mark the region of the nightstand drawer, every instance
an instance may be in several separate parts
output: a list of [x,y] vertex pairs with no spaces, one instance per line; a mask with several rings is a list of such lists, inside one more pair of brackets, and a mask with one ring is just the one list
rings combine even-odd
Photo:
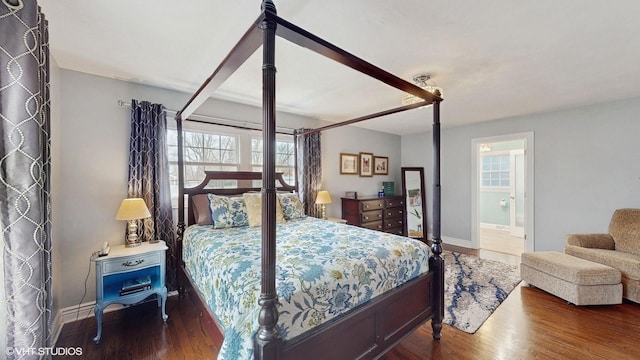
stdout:
[[135,270],[155,265],[159,265],[161,262],[161,253],[155,251],[154,253],[144,254],[128,257],[117,258],[103,262],[103,274],[117,273],[118,272]]

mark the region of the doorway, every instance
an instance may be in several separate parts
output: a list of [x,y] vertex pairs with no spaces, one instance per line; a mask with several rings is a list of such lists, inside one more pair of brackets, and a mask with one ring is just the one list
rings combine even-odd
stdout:
[[472,167],[472,245],[478,249],[481,256],[511,263],[519,263],[522,252],[534,250],[533,225],[533,132],[472,139],[473,158]]

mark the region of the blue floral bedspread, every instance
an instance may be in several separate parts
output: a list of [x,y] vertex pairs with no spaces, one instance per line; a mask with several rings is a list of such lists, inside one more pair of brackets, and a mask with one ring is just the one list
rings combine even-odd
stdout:
[[[278,328],[284,340],[288,340],[361,304],[376,296],[428,271],[429,248],[421,242],[408,238],[307,217],[277,225],[277,245],[276,286],[279,299],[279,311]],[[185,230],[183,256],[187,270],[212,311],[224,329],[224,341],[217,359],[253,359],[253,336],[258,327],[261,257],[261,228],[248,226],[222,229],[194,225]]]

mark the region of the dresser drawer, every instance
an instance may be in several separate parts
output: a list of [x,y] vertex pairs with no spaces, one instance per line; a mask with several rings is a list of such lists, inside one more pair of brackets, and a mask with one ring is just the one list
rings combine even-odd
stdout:
[[160,264],[163,253],[157,252],[150,253],[127,257],[115,258],[111,260],[103,262],[103,275],[107,274],[134,270]]
[[376,211],[370,211],[362,212],[361,215],[361,222],[363,223],[373,221],[379,221],[383,219],[383,212],[382,210],[378,210]]
[[384,216],[385,220],[389,219],[398,218],[402,218],[403,214],[403,208],[398,207],[396,208],[388,208],[384,210]]
[[377,221],[373,222],[363,223],[361,225],[362,228],[372,229],[373,230],[382,231],[383,229],[383,222],[381,221]]
[[397,227],[395,228],[388,228],[384,230],[385,232],[390,233],[397,235],[404,235],[404,232],[403,227]]
[[368,211],[373,210],[380,209],[384,208],[384,203],[385,205],[384,199],[375,199],[377,200],[372,200],[362,201],[361,204],[361,211]]
[[401,207],[404,205],[404,200],[401,198],[395,198],[391,199],[385,199],[385,206],[386,208]]
[[384,224],[385,230],[393,228],[398,227],[401,229],[403,228],[403,219],[388,219],[390,220],[385,219]]
[[402,235],[404,231],[405,214],[405,210],[404,206],[405,200],[402,196],[383,196],[385,197],[342,198],[342,218],[346,220],[348,224],[379,231],[383,231]]

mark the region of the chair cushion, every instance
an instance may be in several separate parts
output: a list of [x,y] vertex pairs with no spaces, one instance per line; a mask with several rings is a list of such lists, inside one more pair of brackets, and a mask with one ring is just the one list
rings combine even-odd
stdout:
[[599,263],[588,261],[584,259],[553,251],[543,251],[541,252],[535,252],[523,253],[521,258],[522,264],[529,266],[530,268],[538,270],[577,285],[592,285],[619,284],[621,280],[621,275],[620,271],[608,266]]
[[564,251],[566,254],[612,267],[620,271],[624,277],[634,280],[640,280],[640,256],[620,251],[588,248],[570,245],[566,245]]
[[640,209],[617,209],[614,213],[610,222],[609,231],[614,240],[616,250],[633,254],[640,255]]

